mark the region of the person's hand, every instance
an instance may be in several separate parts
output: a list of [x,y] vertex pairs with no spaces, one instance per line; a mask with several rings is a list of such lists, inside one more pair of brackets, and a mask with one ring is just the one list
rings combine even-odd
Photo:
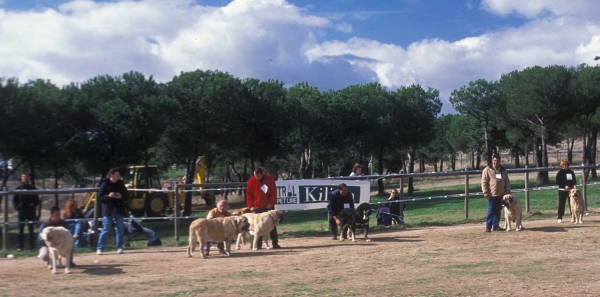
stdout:
[[254,212],[255,211],[255,207],[250,207],[250,211]]
[[76,240],[78,240],[79,236],[80,235],[75,235],[72,237]]
[[341,226],[341,221],[337,218],[335,218],[336,224],[339,226]]
[[224,220],[224,217],[214,217],[216,218],[212,218],[214,219],[221,222]]
[[266,207],[266,208],[271,209],[272,209],[272,205],[271,204],[267,204]]
[[484,195],[485,198],[489,198],[489,193],[487,192],[485,192]]
[[567,186],[569,185],[565,186],[565,190],[569,190],[569,186]]
[[115,198],[115,196],[114,192],[110,192],[108,195],[109,198]]

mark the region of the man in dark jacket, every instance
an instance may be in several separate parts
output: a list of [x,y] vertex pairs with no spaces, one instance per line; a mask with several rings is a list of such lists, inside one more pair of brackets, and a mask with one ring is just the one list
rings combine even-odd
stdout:
[[[346,183],[341,183],[338,187],[338,189],[330,193],[329,203],[326,208],[328,212],[329,226],[333,240],[337,240],[337,226],[341,224],[341,222],[338,216],[341,211],[346,208],[350,209],[354,209],[354,203],[352,194],[348,190]],[[346,235],[342,234],[340,235],[345,238]]]
[[97,255],[102,255],[106,242],[108,234],[113,224],[113,220],[115,222],[117,253],[122,255],[123,251],[122,246],[123,246],[124,218],[127,214],[126,205],[128,198],[128,192],[123,182],[120,178],[120,171],[114,168],[109,170],[109,178],[104,180],[104,181],[101,185],[97,196],[101,205],[103,220],[103,227],[98,240],[97,251]]
[[[36,209],[40,202],[38,195],[24,194],[19,193],[13,196],[13,206],[18,213],[19,229],[18,236],[17,251],[21,251],[23,249],[24,233],[25,224],[27,224],[29,229],[29,240],[30,250],[35,249],[36,233],[34,233],[34,225],[32,222],[37,220],[36,213]],[[28,174],[23,173],[21,176],[21,184],[14,190],[37,190],[36,187],[30,184],[30,179]]]

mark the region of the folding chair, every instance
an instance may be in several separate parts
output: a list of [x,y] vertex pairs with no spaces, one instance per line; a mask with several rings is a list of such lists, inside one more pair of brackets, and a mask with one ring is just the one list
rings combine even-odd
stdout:
[[377,226],[387,226],[394,225],[405,224],[403,217],[395,214],[391,213],[390,208],[385,206],[380,208],[379,208],[376,213],[377,222]]

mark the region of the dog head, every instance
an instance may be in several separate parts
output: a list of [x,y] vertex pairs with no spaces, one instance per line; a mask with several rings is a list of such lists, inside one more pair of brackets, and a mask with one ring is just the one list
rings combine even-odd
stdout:
[[370,215],[371,215],[372,211],[370,204],[365,202],[365,203],[360,204],[357,209],[358,214],[362,217],[362,220],[368,220]]
[[279,225],[283,220],[283,214],[281,210],[269,210],[268,212],[270,216],[274,218],[275,222],[275,225]]
[[234,215],[239,215],[252,212],[250,211],[252,210],[248,207],[244,207],[244,208],[235,209],[231,211],[231,214]]
[[577,189],[573,189],[569,191],[569,197],[575,200],[576,201],[582,196],[581,192]]
[[51,241],[52,239],[52,235],[54,227],[45,227],[40,234],[40,238],[45,241]]
[[236,227],[237,232],[240,233],[247,231],[249,229],[250,225],[247,218],[243,216],[234,216],[236,217],[231,217]]
[[516,199],[513,195],[507,194],[508,195],[504,195],[502,200],[505,201],[509,208],[515,203]]

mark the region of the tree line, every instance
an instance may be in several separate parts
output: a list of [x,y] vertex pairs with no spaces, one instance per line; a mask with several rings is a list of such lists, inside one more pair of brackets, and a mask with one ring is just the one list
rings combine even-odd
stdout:
[[[519,156],[534,153],[537,166],[547,166],[547,147],[566,140],[572,153],[574,139],[584,137],[587,160],[595,160],[595,149],[599,119],[600,70],[583,64],[577,67],[553,66],[528,68],[503,75],[499,81],[476,80],[453,92],[449,100],[458,113],[438,116],[442,106],[438,90],[415,84],[390,90],[377,83],[354,85],[338,90],[322,91],[303,82],[287,88],[282,81],[238,78],[221,71],[199,70],[181,73],[168,82],[161,83],[134,71],[117,76],[101,75],[80,83],[74,83],[61,87],[42,79],[21,83],[16,78],[0,79],[0,158],[13,160],[13,171],[26,171],[75,180],[90,174],[104,176],[111,167],[135,164],[158,164],[163,170],[175,163],[187,168],[187,181],[191,181],[197,157],[204,156],[208,170],[208,178],[225,182],[246,180],[258,163],[264,163],[279,178],[300,179],[347,175],[355,161],[370,166],[375,174],[424,171],[425,164],[433,165],[435,170],[454,169],[457,153],[472,155],[471,168],[481,168],[481,159],[489,161],[491,154],[503,150],[512,152],[519,167]],[[410,195],[413,190],[411,179],[407,188]],[[379,191],[383,193],[383,182],[379,181]],[[539,176],[547,182],[547,174]],[[6,185],[7,174],[1,184]]]

